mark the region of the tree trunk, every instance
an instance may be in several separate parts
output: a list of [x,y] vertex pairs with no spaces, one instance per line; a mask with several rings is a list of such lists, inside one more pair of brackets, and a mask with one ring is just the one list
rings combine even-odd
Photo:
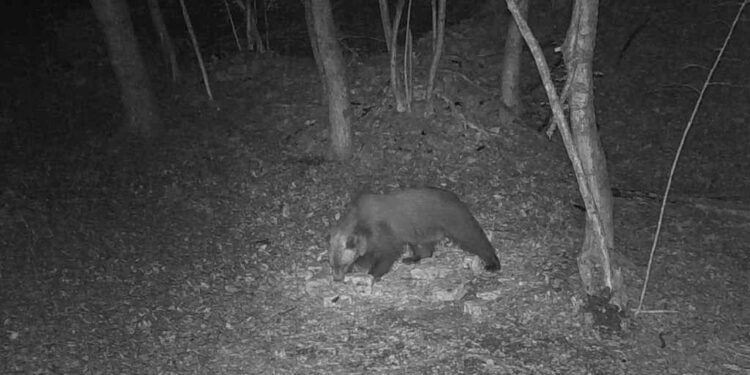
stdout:
[[178,0],[183,17],[191,42],[201,73],[208,98],[212,101],[214,100],[206,68],[195,32],[184,0]]
[[256,51],[261,53],[265,52],[265,48],[257,26],[257,15],[256,2],[252,0],[247,0],[245,3],[246,27],[247,51]]
[[381,23],[383,28],[387,49],[390,54],[391,51],[391,22],[389,9],[387,0],[378,0],[381,18]]
[[349,112],[349,103],[343,58],[336,36],[330,0],[311,0],[311,10],[315,34],[320,56],[320,61],[323,65],[328,96],[329,119],[330,125],[331,151],[333,158],[343,161],[351,157],[351,136]]
[[175,48],[172,40],[164,21],[158,0],[147,0],[150,15],[159,40],[159,43],[165,63],[170,67],[171,79],[174,83],[179,79],[179,68],[177,62],[177,57]]
[[[597,130],[594,106],[593,64],[598,12],[598,0],[576,0],[570,26],[563,48],[563,52],[571,79],[570,106],[570,124],[572,138],[581,161],[585,179],[596,207],[587,207],[587,216],[584,240],[578,262],[581,276],[588,295],[598,295],[611,286],[609,293],[624,293],[624,288],[621,284],[622,280],[614,280],[611,270],[612,266],[611,253],[614,247],[613,205],[605,157]],[[595,231],[593,220],[594,211],[598,211],[601,225],[601,231]]]
[[125,113],[124,130],[130,133],[145,137],[151,137],[158,132],[160,123],[158,111],[155,99],[140,51],[134,33],[126,0],[90,0],[94,12],[103,29],[107,44],[110,60],[121,90],[121,98]]
[[433,35],[434,44],[432,61],[430,67],[428,79],[428,86],[426,90],[425,105],[425,111],[424,116],[429,117],[433,115],[435,111],[434,109],[433,96],[436,75],[440,60],[442,55],[444,42],[445,26],[446,6],[447,0],[438,0],[437,21],[437,25],[433,25],[433,31],[437,31],[437,35]]
[[522,16],[515,0],[505,0],[535,60],[567,153],[572,163],[587,215],[584,243],[578,259],[579,271],[588,295],[608,297],[609,302],[621,308],[626,307],[627,299],[622,274],[619,269],[613,270],[614,240],[612,214],[612,201],[606,168],[606,163],[597,132],[594,113],[592,64],[596,32],[598,0],[577,0],[563,50],[570,81],[575,82],[575,89],[571,88],[570,102],[572,127],[576,134],[570,129],[541,48]]
[[304,4],[306,24],[314,59],[316,64],[321,81],[322,94],[321,99],[322,103],[327,103],[327,97],[328,93],[324,65],[321,59],[317,35],[313,18],[311,0],[302,0],[303,6]]
[[404,95],[400,90],[399,79],[398,79],[396,63],[397,59],[397,47],[398,31],[403,10],[405,4],[405,0],[399,0],[396,6],[396,11],[392,25],[391,38],[392,38],[390,43],[391,47],[389,64],[390,68],[390,79],[391,89],[393,93],[397,112],[401,113],[406,111],[406,107]]
[[[519,84],[520,78],[520,66],[522,51],[524,46],[522,37],[515,22],[509,22],[503,58],[501,86],[501,97],[504,105],[515,115],[519,115],[521,111],[520,100],[520,88]],[[528,12],[528,0],[518,0],[518,6],[522,16],[526,19]]]

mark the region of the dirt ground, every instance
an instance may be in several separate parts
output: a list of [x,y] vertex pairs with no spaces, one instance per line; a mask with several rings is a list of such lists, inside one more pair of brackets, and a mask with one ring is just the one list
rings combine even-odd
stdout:
[[[539,130],[550,112],[529,57],[524,72],[524,114],[519,122],[500,124],[497,97],[504,25],[486,13],[450,27],[440,78],[438,114],[425,120],[418,102],[413,114],[396,114],[389,91],[386,58],[349,56],[355,156],[348,163],[326,163],[327,120],[313,61],[271,54],[228,57],[210,64],[216,101],[208,102],[197,80],[161,91],[167,133],[154,142],[124,142],[101,129],[119,121],[114,81],[69,74],[3,101],[0,192],[0,374],[750,374],[750,152],[750,48],[750,14],[745,10],[700,107],[676,173],[644,301],[646,312],[635,317],[668,170],[700,90],[739,6],[736,1],[602,1],[595,67],[597,116],[615,190],[616,250],[621,256],[631,304],[620,327],[604,330],[585,307],[576,261],[584,225],[575,179],[557,134],[549,140]],[[498,250],[504,268],[497,274],[475,273],[463,264],[472,260],[450,243],[440,244],[435,257],[414,265],[399,264],[369,291],[330,281],[326,255],[328,229],[356,191],[385,191],[412,185],[436,185],[455,191],[468,204]],[[568,22],[559,9],[540,6],[529,18],[551,61],[556,61],[552,46],[562,40]],[[430,40],[418,41],[417,82],[424,82]],[[467,120],[487,131],[465,126]]]

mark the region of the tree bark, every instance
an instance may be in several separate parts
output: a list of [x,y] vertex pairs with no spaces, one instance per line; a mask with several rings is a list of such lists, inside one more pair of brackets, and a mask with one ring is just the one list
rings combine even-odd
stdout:
[[348,92],[346,82],[345,67],[340,47],[336,35],[330,0],[311,0],[311,10],[320,58],[323,68],[328,95],[329,120],[330,124],[331,152],[334,159],[342,161],[351,158],[351,136]]
[[396,6],[396,11],[392,25],[391,38],[391,45],[389,65],[390,67],[390,79],[391,87],[396,105],[397,112],[401,113],[406,111],[406,107],[404,95],[400,90],[399,80],[397,74],[396,62],[397,60],[397,45],[398,31],[403,10],[405,4],[405,0],[399,0]]
[[626,307],[627,299],[621,271],[612,269],[613,242],[612,202],[604,156],[598,136],[594,114],[593,99],[592,63],[596,30],[598,0],[576,0],[570,27],[563,48],[570,81],[576,80],[576,92],[571,87],[571,119],[578,134],[574,137],[564,113],[541,48],[522,16],[514,0],[505,0],[535,60],[567,153],[572,163],[582,198],[586,207],[587,220],[584,244],[578,259],[579,270],[586,292],[590,295],[599,295],[609,293],[609,302],[621,308]]
[[433,35],[434,44],[432,61],[430,67],[428,79],[428,85],[426,90],[425,105],[425,111],[424,116],[429,117],[433,115],[435,111],[434,109],[433,96],[436,76],[443,50],[445,29],[446,4],[447,0],[438,0],[437,21],[437,25],[433,25],[433,31],[437,31],[437,35]]
[[[601,294],[603,290],[609,289],[609,293],[625,293],[621,278],[612,275],[612,252],[614,248],[614,233],[612,195],[609,181],[605,155],[602,148],[596,124],[594,104],[593,65],[598,13],[598,0],[576,0],[570,25],[563,48],[563,53],[571,80],[570,95],[570,124],[572,138],[581,161],[585,179],[595,207],[587,207],[587,216],[584,241],[578,260],[579,270],[587,293],[593,295]],[[595,230],[593,214],[598,210],[601,230]]]
[[170,67],[170,75],[173,82],[177,81],[179,77],[179,68],[177,62],[177,57],[175,47],[164,21],[158,0],[148,0],[148,6],[153,25],[156,31],[164,61]]
[[159,112],[151,86],[134,32],[126,0],[90,0],[93,10],[104,32],[111,64],[120,86],[121,98],[125,114],[123,129],[127,132],[144,137],[152,137],[157,133],[160,127]]
[[304,6],[306,23],[311,46],[311,48],[321,82],[322,93],[321,98],[322,103],[327,103],[328,99],[327,98],[328,93],[324,65],[320,55],[320,49],[318,44],[318,40],[314,22],[311,1],[313,0],[301,0]]
[[257,27],[257,12],[255,0],[248,0],[245,2],[246,30],[247,47],[248,51],[256,51],[262,53],[266,51],[261,36]]
[[389,9],[387,0],[378,0],[381,17],[381,23],[383,28],[387,49],[390,54],[391,51],[391,22]]
[[[515,22],[509,22],[503,58],[501,86],[501,97],[504,105],[515,115],[519,115],[521,111],[520,100],[520,88],[519,84],[520,78],[520,66],[522,51],[524,46],[522,37]],[[529,0],[518,0],[518,6],[522,17],[527,18]]]

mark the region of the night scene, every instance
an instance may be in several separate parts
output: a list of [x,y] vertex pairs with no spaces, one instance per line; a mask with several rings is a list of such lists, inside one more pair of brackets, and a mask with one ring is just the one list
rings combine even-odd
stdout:
[[533,375],[750,374],[750,0],[8,0],[0,8],[0,374],[219,374],[468,374]]

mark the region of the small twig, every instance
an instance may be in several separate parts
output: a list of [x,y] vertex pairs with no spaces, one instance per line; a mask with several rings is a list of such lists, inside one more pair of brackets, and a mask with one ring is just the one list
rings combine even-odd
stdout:
[[628,38],[621,49],[617,61],[617,65],[621,61],[625,53],[628,49],[638,34],[648,25],[651,20],[651,16],[649,16],[639,25],[631,32]]
[[655,252],[662,226],[667,200],[679,158],[684,147],[687,136],[691,128],[703,98],[711,80],[731,37],[733,34],[737,24],[744,9],[750,0],[744,0],[740,6],[731,27],[726,36],[723,44],[719,52],[716,57],[712,67],[708,74],[695,104],[688,122],[685,128],[673,161],[671,167],[667,183],[662,201],[658,220],[645,276],[638,307],[635,313],[636,317],[640,313],[647,288]]
[[212,94],[208,77],[203,59],[197,39],[195,35],[191,20],[190,19],[184,0],[179,0],[180,5],[182,10],[183,17],[190,36],[194,51],[196,55],[202,75],[206,91],[209,98],[212,102],[214,100]]
[[229,5],[227,0],[224,0],[224,3],[226,10],[230,23],[235,41],[239,52],[242,50],[237,31],[233,18]]
[[291,307],[286,309],[279,312],[277,312],[262,320],[265,324],[269,322],[273,319],[280,316],[285,315],[290,312],[298,308],[298,306],[293,306]]
[[706,70],[709,68],[701,64],[691,63],[689,63],[684,65],[679,69],[682,70],[686,70],[692,68],[696,68],[704,70]]
[[672,84],[668,85],[664,85],[657,89],[649,91],[650,92],[657,92],[661,90],[661,89],[676,88],[687,88],[693,91],[697,94],[700,94],[700,90],[690,85],[684,84]]
[[435,95],[441,99],[450,107],[452,115],[459,121],[460,121],[464,128],[469,128],[474,130],[485,136],[490,136],[490,133],[479,125],[476,124],[466,119],[466,118],[456,107],[451,99],[440,93],[435,93]]
[[442,68],[444,69],[439,69],[440,72],[449,73],[456,75],[463,79],[468,83],[470,84],[484,93],[488,95],[496,95],[496,94],[485,88],[480,85],[469,78],[469,77],[462,73],[450,69]]
[[[564,110],[568,108],[567,104],[573,77],[572,75],[568,75],[565,82],[564,86],[560,95],[560,103],[563,107]],[[554,116],[551,116],[545,135],[550,139],[553,135],[557,125],[557,123]]]
[[714,86],[722,86],[732,88],[749,89],[750,87],[750,86],[744,85],[739,85],[727,82],[714,82],[709,85]]

